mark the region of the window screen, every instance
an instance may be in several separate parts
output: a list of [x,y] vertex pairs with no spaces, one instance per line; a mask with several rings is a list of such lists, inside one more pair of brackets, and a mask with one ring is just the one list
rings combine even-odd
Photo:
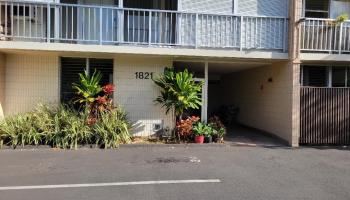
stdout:
[[329,10],[330,0],[304,0],[305,2],[305,17],[314,18],[328,18],[329,16]]
[[[89,72],[91,74],[96,70],[101,72],[103,76],[100,83],[103,85],[113,82],[113,59],[100,59],[88,58],[90,59],[84,58],[71,58],[65,57],[61,59],[61,102],[70,102],[75,96],[75,92],[72,87],[72,83],[79,83],[79,73],[83,73],[88,68],[89,68]],[[89,62],[89,67],[87,65]]]
[[309,66],[304,66],[303,69],[303,84],[304,86],[323,87],[327,87],[328,85],[328,71],[327,67]]

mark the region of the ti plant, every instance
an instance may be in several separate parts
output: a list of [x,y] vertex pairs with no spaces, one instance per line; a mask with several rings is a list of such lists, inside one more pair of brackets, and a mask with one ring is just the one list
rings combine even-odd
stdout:
[[[187,69],[181,72],[176,72],[171,68],[166,68],[164,74],[160,76],[153,80],[160,89],[161,95],[156,98],[155,101],[156,103],[161,104],[162,107],[166,109],[166,113],[167,115],[170,111],[174,111],[175,117],[175,123],[181,120],[183,112],[187,109],[199,109],[200,105],[202,104],[200,95],[202,87],[202,83],[195,82],[192,72],[191,74]],[[177,133],[178,138],[180,139],[180,135],[181,134]]]
[[79,74],[79,83],[73,83],[73,87],[77,92],[79,96],[76,102],[83,104],[83,103],[88,104],[90,104],[94,102],[97,95],[102,91],[102,87],[99,84],[102,77],[102,76],[101,72],[95,70],[93,74],[91,76],[86,70],[83,74]]

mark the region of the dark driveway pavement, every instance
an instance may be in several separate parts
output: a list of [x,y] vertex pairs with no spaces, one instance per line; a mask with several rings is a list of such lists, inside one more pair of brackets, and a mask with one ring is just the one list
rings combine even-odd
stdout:
[[234,145],[247,146],[260,146],[269,147],[288,146],[287,142],[282,140],[271,134],[251,128],[239,125],[236,125],[228,130],[228,134],[225,137],[225,139],[226,143]]
[[[48,199],[52,200],[61,199],[88,200],[121,199],[132,200],[141,199],[158,200],[171,199],[200,199],[204,200],[235,199],[272,199],[285,200],[289,199],[342,200],[350,200],[350,150],[326,149],[322,150],[310,148],[301,149],[223,146],[219,147],[203,147],[165,146],[163,147],[127,147],[116,150],[83,150],[74,151],[52,150],[27,150],[21,151],[6,150],[0,151],[0,200],[17,200],[21,199],[40,200]],[[219,179],[221,183],[202,183],[143,185],[130,185],[118,186],[40,189],[20,190],[6,190],[6,186],[27,186],[107,183],[139,181],[180,180],[198,180]]]

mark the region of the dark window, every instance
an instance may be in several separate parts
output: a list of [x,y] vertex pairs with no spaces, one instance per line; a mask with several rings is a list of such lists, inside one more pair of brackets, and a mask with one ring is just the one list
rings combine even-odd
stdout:
[[327,67],[309,66],[303,66],[303,86],[323,87],[327,87],[328,85],[328,71]]
[[346,68],[344,67],[333,67],[332,72],[332,87],[345,87],[346,85]]
[[177,10],[177,0],[158,0],[154,1],[136,0],[124,0],[124,2],[123,6],[126,8],[135,8],[148,9],[167,10]]
[[[75,96],[75,92],[72,87],[72,83],[79,83],[79,73],[83,73],[87,68],[87,58],[69,58],[65,57],[61,59],[61,102],[70,102]],[[96,70],[101,72],[103,76],[101,80],[101,85],[106,85],[104,84],[112,83],[113,79],[113,59],[89,59],[89,73],[92,74]]]
[[305,2],[305,17],[314,18],[329,18],[329,0],[304,0]]

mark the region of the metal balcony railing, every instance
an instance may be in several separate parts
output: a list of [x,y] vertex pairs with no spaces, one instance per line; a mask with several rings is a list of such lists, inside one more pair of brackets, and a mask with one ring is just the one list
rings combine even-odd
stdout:
[[300,36],[301,42],[301,51],[308,52],[318,52],[337,53],[341,54],[350,52],[350,21],[346,21],[338,24],[335,20],[331,19],[322,19],[308,18],[301,22],[301,38]]
[[288,19],[284,17],[250,16],[224,15],[157,10],[136,9],[113,7],[70,4],[40,3],[36,2],[0,1],[0,40],[51,42],[85,44],[117,45],[122,44],[165,46],[176,46],[194,48],[232,48],[242,50],[254,49],[265,50],[276,50],[285,51],[287,47]]

